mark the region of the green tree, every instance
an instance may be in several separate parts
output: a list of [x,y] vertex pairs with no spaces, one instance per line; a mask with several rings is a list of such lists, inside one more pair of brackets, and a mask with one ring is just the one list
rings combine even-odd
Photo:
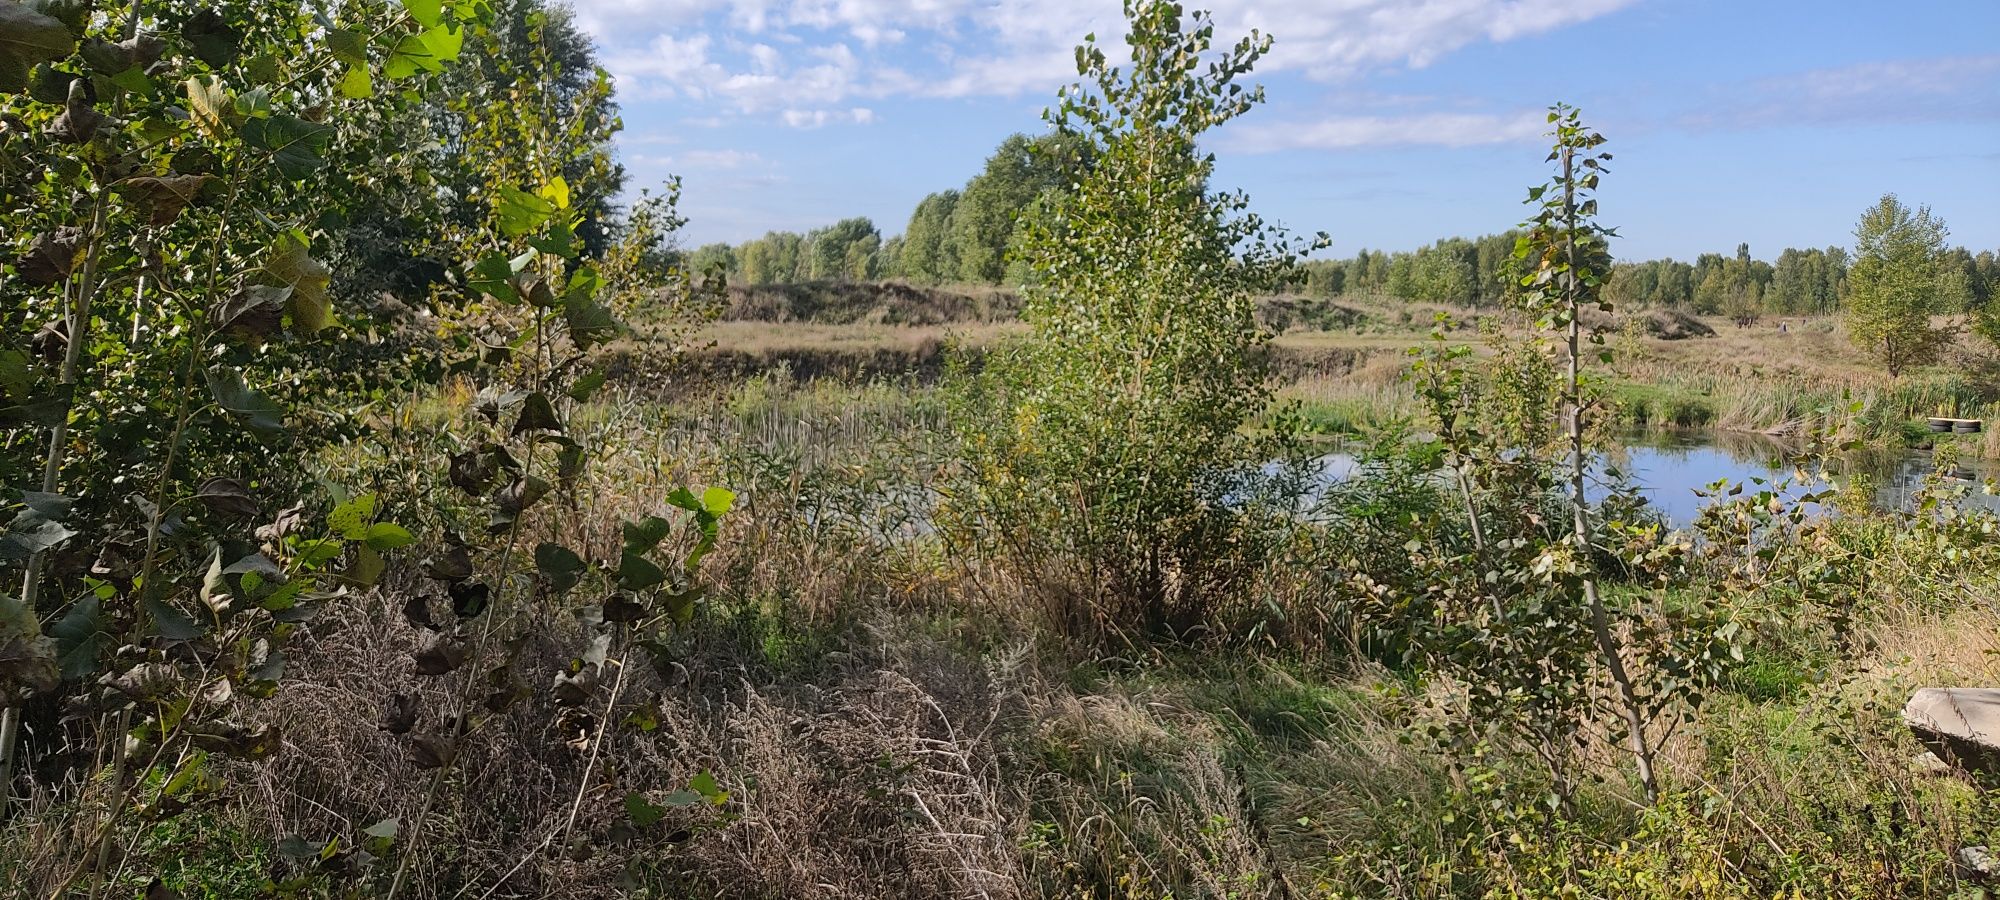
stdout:
[[956,255],[956,244],[950,239],[953,214],[960,196],[956,189],[929,194],[917,205],[905,230],[901,266],[903,276],[920,282],[937,283],[955,278],[960,267]]
[[801,279],[804,239],[796,233],[772,231],[758,239],[746,243],[736,250],[737,262],[742,281],[749,285],[793,283]]
[[1239,563],[1257,550],[1254,479],[1277,449],[1243,429],[1270,401],[1258,350],[1267,338],[1255,322],[1253,296],[1292,273],[1298,249],[1246,210],[1245,196],[1207,190],[1213,162],[1197,145],[1203,135],[1262,102],[1262,91],[1237,84],[1270,44],[1255,34],[1210,60],[1213,27],[1205,13],[1184,18],[1178,3],[1127,0],[1132,64],[1113,68],[1094,40],[1078,50],[1079,72],[1092,84],[1066,89],[1050,118],[1061,132],[1087,144],[1096,162],[1073,191],[1054,196],[1046,215],[1028,220],[1020,249],[1034,276],[1023,298],[1032,336],[996,351],[971,391],[985,414],[961,417],[977,479],[979,506],[1025,577],[1051,597],[1060,625],[1095,635],[1181,634],[1203,621],[1204,606],[1247,572]]
[[[1622,632],[1601,592],[1592,549],[1601,545],[1602,521],[1593,515],[1586,487],[1589,464],[1586,414],[1595,405],[1583,366],[1587,343],[1602,345],[1603,335],[1585,330],[1583,311],[1600,305],[1601,275],[1609,258],[1606,240],[1616,232],[1595,222],[1598,205],[1595,194],[1611,154],[1598,151],[1606,139],[1583,124],[1577,109],[1559,104],[1550,111],[1557,174],[1549,183],[1532,191],[1529,200],[1539,211],[1517,245],[1516,256],[1523,269],[1524,300],[1530,310],[1541,313],[1562,331],[1564,372],[1559,393],[1567,448],[1566,499],[1570,516],[1569,555],[1550,564],[1564,584],[1580,590],[1589,631],[1616,697],[1620,727],[1649,801],[1658,800],[1659,786],[1654,767],[1655,748],[1648,736],[1649,701],[1626,664]],[[1739,248],[1739,259],[1747,259],[1747,246]]]
[[711,243],[698,248],[687,256],[688,267],[694,272],[701,273],[718,270],[726,274],[738,272],[738,266],[735,249],[727,243]]
[[983,172],[968,182],[950,213],[950,256],[956,259],[958,280],[974,283],[1000,283],[1005,275],[1009,246],[1015,239],[1018,219],[1041,195],[1066,189],[1089,159],[1089,147],[1059,134],[1032,139],[1017,133],[1007,138],[987,161]]
[[881,236],[871,220],[864,217],[857,217],[842,220],[824,228],[814,230],[807,235],[809,280],[820,281],[864,280],[873,276],[875,267],[875,255],[880,246]]
[[[57,897],[88,874],[91,895],[103,894],[110,848],[151,772],[191,771],[189,760],[267,757],[283,746],[270,726],[248,727],[249,703],[278,689],[285,645],[312,606],[339,596],[323,569],[351,559],[341,590],[373,586],[383,570],[382,553],[411,542],[409,531],[375,520],[373,498],[342,504],[310,550],[304,503],[312,457],[344,411],[318,391],[344,328],[322,248],[349,189],[415,163],[378,140],[378,126],[424,104],[487,10],[464,4],[401,7],[367,1],[318,7],[226,0],[212,3],[0,3],[0,313],[0,546],[0,568],[20,577],[21,597],[0,590],[0,785],[6,785],[26,690],[49,694],[29,728],[53,803],[77,809],[71,838],[53,857],[71,868],[53,887]],[[148,685],[110,715],[74,715],[107,685]],[[128,770],[126,747],[142,736],[154,769]],[[68,786],[94,785],[88,804]]]
[[878,262],[876,278],[907,278],[904,269],[905,236],[897,235],[884,240],[877,255]]
[[1965,289],[1963,276],[1947,255],[1945,223],[1924,206],[1912,211],[1893,194],[1885,194],[1877,204],[1865,212],[1857,226],[1854,260],[1849,273],[1850,290],[1844,317],[1850,339],[1884,366],[1892,378],[1933,361],[1952,336],[1953,328],[1932,325],[1933,314],[1963,308]]

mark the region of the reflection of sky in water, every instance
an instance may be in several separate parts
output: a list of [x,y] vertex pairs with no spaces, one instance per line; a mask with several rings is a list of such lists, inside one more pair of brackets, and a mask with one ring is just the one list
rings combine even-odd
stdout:
[[[1683,437],[1667,446],[1636,446],[1620,449],[1609,461],[1674,527],[1688,527],[1712,498],[1698,494],[1720,479],[1743,485],[1743,494],[1752,494],[1794,477],[1796,471],[1783,460],[1783,448],[1770,442],[1734,442],[1728,446]],[[1884,508],[1906,507],[1936,463],[1931,453],[1909,451],[1868,465],[1869,474],[1878,481],[1877,505]],[[1987,461],[1968,461],[1960,467],[1967,480],[1954,482],[1967,488],[1967,503],[2000,512],[2000,497],[1986,495],[1979,489],[1983,479],[2000,477],[2000,468]],[[1335,452],[1319,459],[1322,480],[1329,484],[1354,477],[1359,467],[1354,455]],[[1608,490],[1602,463],[1594,471],[1589,495],[1600,500]],[[1788,487],[1787,496],[1826,488],[1822,485]],[[1753,479],[1765,479],[1766,485],[1754,484]]]

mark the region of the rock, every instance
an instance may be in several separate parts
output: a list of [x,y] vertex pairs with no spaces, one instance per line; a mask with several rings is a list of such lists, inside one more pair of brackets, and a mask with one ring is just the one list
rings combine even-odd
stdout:
[[1911,772],[1922,775],[1946,775],[1954,771],[1951,765],[1938,757],[1935,753],[1926,750],[1914,755],[1911,759]]
[[1960,849],[1957,854],[1959,862],[1968,873],[1983,879],[1991,878],[2000,872],[2000,861],[1984,846],[1968,846]]
[[2000,773],[2000,689],[1980,688],[1925,688],[1917,691],[1903,709],[1904,722],[1920,740],[1942,760],[1965,769],[1992,774]]

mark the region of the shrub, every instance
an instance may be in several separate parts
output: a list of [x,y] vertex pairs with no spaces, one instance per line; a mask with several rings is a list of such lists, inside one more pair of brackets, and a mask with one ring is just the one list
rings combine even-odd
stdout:
[[1271,402],[1257,350],[1269,337],[1256,325],[1253,293],[1278,282],[1298,258],[1291,243],[1246,210],[1246,197],[1207,190],[1213,163],[1196,146],[1203,133],[1249,110],[1262,96],[1235,83],[1270,46],[1266,38],[1247,38],[1209,65],[1212,25],[1199,13],[1186,23],[1175,3],[1130,2],[1132,66],[1114,69],[1094,43],[1079,49],[1079,73],[1094,81],[1093,90],[1070,88],[1051,122],[1091,147],[1098,164],[1071,193],[1051,198],[1046,214],[1026,222],[1019,252],[1034,274],[1024,299],[1031,336],[995,352],[978,378],[960,377],[959,399],[973,478],[967,522],[1009,558],[1019,576],[1032,583],[1060,627],[1079,634],[1186,633],[1204,623],[1203,602],[1251,574],[1267,548],[1269,513],[1282,509],[1301,478],[1266,478],[1264,463],[1290,454],[1291,421],[1275,421],[1264,438],[1244,429]]

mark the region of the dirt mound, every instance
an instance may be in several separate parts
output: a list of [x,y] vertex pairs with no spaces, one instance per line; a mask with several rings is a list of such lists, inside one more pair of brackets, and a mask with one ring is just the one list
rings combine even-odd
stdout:
[[1285,295],[1257,299],[1256,314],[1260,325],[1278,333],[1296,329],[1302,330],[1327,331],[1352,328],[1366,318],[1360,310],[1338,304],[1326,299]]
[[896,281],[879,282],[823,282],[730,287],[724,320],[838,324],[936,325],[969,322],[989,322],[1017,318],[1020,300],[1012,292],[990,287],[931,287]]
[[1591,328],[1607,332],[1618,332],[1633,324],[1645,335],[1667,341],[1714,337],[1717,332],[1692,314],[1670,309],[1654,309],[1613,315],[1586,308],[1582,317],[1584,324]]
[[1649,311],[1639,320],[1643,329],[1648,335],[1664,340],[1680,340],[1716,336],[1715,330],[1692,315],[1680,311],[1663,309]]

